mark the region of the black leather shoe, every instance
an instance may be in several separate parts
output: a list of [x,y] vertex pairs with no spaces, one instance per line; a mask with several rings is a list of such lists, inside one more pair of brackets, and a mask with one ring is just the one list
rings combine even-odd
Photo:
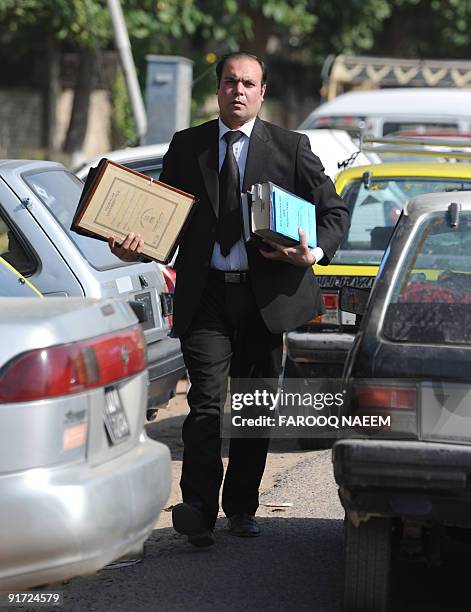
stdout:
[[255,537],[260,535],[260,529],[256,521],[254,516],[247,513],[234,515],[228,519],[228,523],[229,531],[232,535],[240,537]]
[[188,542],[197,547],[207,547],[214,544],[214,538],[213,531],[208,527],[203,514],[198,508],[187,503],[181,503],[174,506],[172,510],[172,520],[174,529],[179,533],[188,536]]

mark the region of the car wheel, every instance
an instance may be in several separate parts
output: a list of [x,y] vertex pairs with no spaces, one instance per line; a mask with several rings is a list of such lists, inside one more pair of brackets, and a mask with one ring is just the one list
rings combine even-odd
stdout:
[[346,516],[344,525],[345,529],[345,571],[344,594],[344,611],[349,612],[379,612],[386,611],[388,607],[391,554],[391,521],[387,518],[373,518],[355,527]]

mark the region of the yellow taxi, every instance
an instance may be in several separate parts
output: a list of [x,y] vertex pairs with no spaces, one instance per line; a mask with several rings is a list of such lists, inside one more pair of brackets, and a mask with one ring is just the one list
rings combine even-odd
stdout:
[[350,228],[334,258],[328,266],[315,265],[314,270],[323,293],[325,314],[312,320],[304,326],[286,335],[287,359],[285,370],[285,378],[306,378],[339,377],[356,332],[356,316],[339,310],[338,305],[339,289],[345,285],[367,288],[372,287],[385,250],[405,203],[417,195],[438,192],[471,191],[471,163],[409,161],[407,162],[372,164],[349,168],[339,173],[335,182],[337,190],[349,207],[351,218]]

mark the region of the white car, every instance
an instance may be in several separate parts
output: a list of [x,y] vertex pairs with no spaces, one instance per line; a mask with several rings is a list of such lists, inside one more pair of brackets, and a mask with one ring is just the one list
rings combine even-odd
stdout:
[[83,236],[70,229],[83,186],[82,182],[60,164],[44,161],[12,160],[0,160],[0,255],[45,295],[56,296],[102,298],[140,302],[144,311],[142,326],[146,338],[149,377],[148,396],[149,409],[166,402],[174,395],[177,382],[185,372],[179,340],[169,336],[172,320],[172,297],[169,282],[155,263],[123,262],[112,254],[106,242]]
[[367,164],[372,162],[376,163],[380,159],[375,154],[367,155],[363,152],[359,152],[359,142],[351,137],[347,131],[334,129],[301,129],[297,131],[308,136],[312,150],[321,160],[324,166],[326,174],[333,180],[338,172],[342,169],[344,163],[351,158],[351,162],[348,167],[359,165]]
[[[169,495],[171,478],[169,448],[148,438],[144,430],[147,399],[147,367],[144,336],[129,305],[113,299],[0,297],[0,404],[0,543],[0,590],[17,590],[55,583],[80,575],[90,574],[122,556],[140,551]],[[18,283],[18,275],[10,274],[10,283]]]
[[155,179],[159,178],[162,167],[162,159],[168,149],[169,143],[159,143],[150,145],[131,147],[106,153],[101,156],[90,159],[72,170],[80,179],[85,180],[87,176],[89,169],[97,165],[101,158],[105,157],[111,160],[148,175]]
[[[97,165],[101,158],[104,157],[150,176],[155,179],[159,178],[162,167],[162,159],[168,149],[169,143],[162,143],[151,145],[141,146],[108,152],[102,156],[91,159],[72,170],[80,179],[85,180],[90,168]],[[341,130],[308,129],[298,131],[307,135],[310,141],[312,151],[320,158],[325,168],[326,174],[333,179],[338,172],[340,164],[358,152],[358,142],[352,139],[348,132]],[[377,160],[362,153],[353,161],[353,165],[365,164]]]
[[406,131],[425,132],[429,130],[450,130],[469,133],[471,129],[471,91],[442,88],[414,88],[397,88],[369,91],[353,91],[339,96],[317,107],[299,126],[300,130],[320,128],[329,129],[337,128],[356,133],[360,128],[365,134],[378,137]]

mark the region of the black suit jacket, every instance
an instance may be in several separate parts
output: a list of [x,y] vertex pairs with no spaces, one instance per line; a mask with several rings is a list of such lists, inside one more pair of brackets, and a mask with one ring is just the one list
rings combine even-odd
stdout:
[[[198,201],[180,245],[175,265],[177,276],[174,300],[174,335],[181,336],[188,329],[205,287],[214,244],[219,215],[218,154],[218,121],[213,121],[176,133],[164,158],[160,180],[196,196]],[[243,190],[247,190],[254,183],[269,181],[315,204],[317,221],[317,243],[325,252],[321,264],[327,266],[348,227],[348,209],[336,193],[332,181],[324,174],[321,162],[312,152],[307,137],[263,121],[257,118],[251,135],[245,171]],[[320,290],[311,267],[303,268],[282,262],[266,260],[255,247],[248,245],[247,250],[251,284],[260,313],[270,331],[280,332],[296,328],[323,310]]]

